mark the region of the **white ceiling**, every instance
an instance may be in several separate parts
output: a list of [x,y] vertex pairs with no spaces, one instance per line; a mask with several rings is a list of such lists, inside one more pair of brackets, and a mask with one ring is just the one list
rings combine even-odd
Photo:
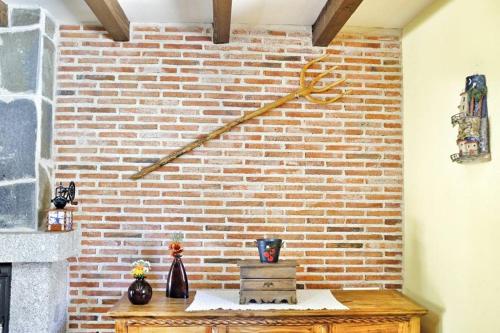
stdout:
[[[232,23],[259,25],[312,25],[327,0],[234,0],[232,7]],[[119,0],[131,22],[168,23],[210,23],[212,19],[212,0]],[[435,0],[364,0],[346,25],[353,26],[393,28],[402,28],[424,8]],[[8,4],[39,5],[49,11],[59,23],[83,23],[96,22],[96,19],[83,0],[5,0]]]

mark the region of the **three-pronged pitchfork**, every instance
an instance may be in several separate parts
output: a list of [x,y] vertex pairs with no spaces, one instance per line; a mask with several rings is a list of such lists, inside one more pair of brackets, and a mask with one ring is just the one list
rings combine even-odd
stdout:
[[335,70],[338,66],[335,66],[314,77],[308,84],[306,81],[306,71],[314,64],[326,58],[329,55],[324,55],[309,62],[301,69],[300,78],[300,88],[279,99],[256,110],[230,122],[199,139],[198,139],[162,158],[155,163],[142,169],[138,172],[132,175],[130,179],[139,179],[159,168],[171,162],[182,155],[193,150],[208,141],[213,139],[230,130],[238,125],[263,114],[288,102],[296,98],[305,97],[308,101],[319,104],[329,104],[338,100],[351,91],[346,91],[332,98],[326,99],[318,99],[310,95],[313,93],[323,93],[337,86],[345,81],[345,78],[323,86],[316,87],[316,85],[321,79]]

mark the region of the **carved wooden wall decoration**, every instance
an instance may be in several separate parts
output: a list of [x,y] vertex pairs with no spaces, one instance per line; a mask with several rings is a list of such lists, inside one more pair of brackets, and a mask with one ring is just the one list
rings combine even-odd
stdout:
[[142,169],[130,177],[132,179],[139,179],[161,167],[173,161],[184,154],[189,152],[207,142],[229,131],[240,124],[257,117],[294,99],[302,97],[313,103],[322,104],[328,104],[336,102],[351,91],[346,91],[334,97],[327,99],[319,99],[310,95],[317,93],[324,93],[344,82],[345,79],[338,80],[332,83],[321,86],[317,86],[320,80],[335,70],[337,66],[332,67],[316,76],[309,82],[306,81],[306,73],[309,68],[316,63],[324,59],[329,55],[324,55],[309,62],[301,68],[300,79],[300,87],[287,95],[254,111],[232,121],[201,138],[196,140],[164,157],[151,165]]

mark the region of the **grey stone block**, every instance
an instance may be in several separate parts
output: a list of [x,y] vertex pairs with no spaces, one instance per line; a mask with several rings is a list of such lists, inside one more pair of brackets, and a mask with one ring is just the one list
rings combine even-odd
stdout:
[[37,217],[35,214],[36,197],[35,182],[31,183],[22,183],[10,185],[0,186],[0,228],[6,229],[19,228],[37,229]]
[[27,93],[32,93],[36,92],[37,84],[38,63],[40,30],[36,30],[13,32],[4,32],[0,33],[0,90],[5,90],[16,93],[22,92]]
[[14,8],[11,13],[11,26],[24,26],[36,24],[40,23],[40,17],[41,13],[40,9],[17,8]]
[[37,263],[63,261],[70,257],[78,256],[79,252],[79,231],[59,232],[33,231],[17,232],[0,232],[0,262],[20,263],[27,262]]
[[41,157],[47,159],[51,159],[52,145],[53,121],[53,112],[52,105],[46,101],[42,101],[42,106],[41,129]]
[[66,332],[68,316],[68,263],[66,259],[79,255],[79,235],[78,231],[64,232],[0,232],[0,262],[12,262],[12,272],[10,322],[9,333],[61,333]]
[[52,41],[48,38],[44,36],[43,41],[42,78],[42,95],[53,101],[54,93],[54,74],[55,52],[55,48]]
[[45,18],[45,32],[49,38],[54,39],[55,34],[56,30],[56,25],[55,23],[50,17],[46,15]]
[[50,209],[52,192],[52,185],[50,179],[51,179],[49,171],[41,165],[39,165],[38,188],[38,230],[47,230],[47,211]]
[[37,113],[36,106],[33,101],[25,99],[10,102],[9,104],[0,101],[0,181],[5,180],[12,180],[24,178],[35,178],[36,173],[35,170],[37,126]]
[[10,314],[10,333],[61,333],[66,332],[68,297],[67,293],[68,277],[67,269],[68,263],[61,261],[52,263],[34,263],[30,262],[13,264],[12,271],[11,300],[14,300],[11,305]]

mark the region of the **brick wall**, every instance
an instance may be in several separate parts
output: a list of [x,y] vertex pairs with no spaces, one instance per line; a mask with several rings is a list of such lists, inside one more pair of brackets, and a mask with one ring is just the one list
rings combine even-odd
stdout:
[[287,240],[281,256],[301,260],[298,278],[301,288],[401,287],[401,250],[402,156],[400,39],[397,31],[353,30],[342,33],[326,51],[331,55],[326,65],[339,64],[338,73],[348,79],[352,94],[340,103],[324,106],[297,100],[237,128],[139,181],[127,179],[134,171],[228,121],[288,93],[297,86],[299,68],[325,49],[312,47],[309,28],[274,29],[235,27],[230,45],[213,45],[210,26],[137,25],[133,29],[131,43],[113,43],[99,27],[61,26],[55,140],[57,181],[76,180],[78,188],[78,223],[82,232],[81,255],[71,262],[71,283],[70,328],[76,332],[112,331],[113,325],[104,313],[124,292],[130,283],[129,262],[139,258],[150,260],[154,267],[149,279],[159,293],[163,291],[170,260],[166,246],[172,232],[181,231],[185,236],[185,260],[191,288],[237,288],[239,275],[234,262],[241,258],[257,258],[253,239],[264,236],[276,236]]

